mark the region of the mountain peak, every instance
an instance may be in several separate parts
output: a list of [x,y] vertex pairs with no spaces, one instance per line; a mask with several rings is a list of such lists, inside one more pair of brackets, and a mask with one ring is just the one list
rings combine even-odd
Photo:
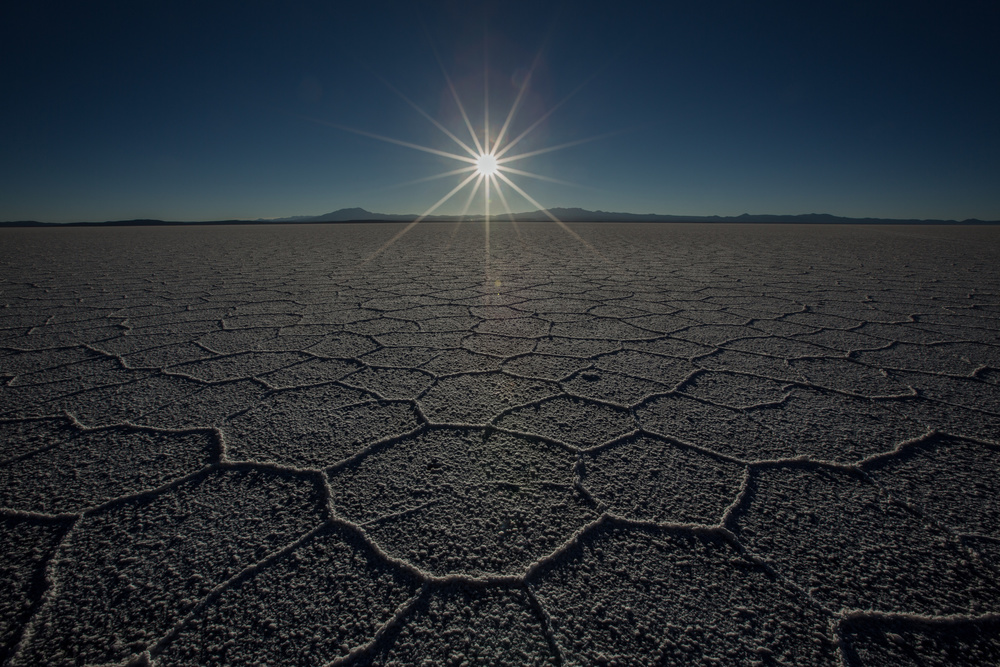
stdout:
[[358,220],[370,219],[374,215],[365,209],[357,207],[339,209],[328,213],[315,216],[311,219],[318,221],[335,221]]

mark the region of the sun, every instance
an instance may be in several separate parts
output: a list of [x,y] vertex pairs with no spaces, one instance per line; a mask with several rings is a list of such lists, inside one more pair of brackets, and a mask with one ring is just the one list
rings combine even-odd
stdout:
[[589,142],[617,133],[589,137],[524,152],[511,152],[524,138],[530,134],[583,87],[589,79],[539,117],[517,136],[511,139],[508,133],[530,83],[534,69],[540,57],[540,53],[521,83],[516,97],[499,131],[494,134],[490,126],[488,101],[484,109],[483,125],[479,129],[474,126],[442,61],[438,58],[442,73],[466,128],[472,145],[458,136],[385,80],[378,76],[386,86],[422,116],[434,125],[460,149],[458,153],[422,145],[326,121],[315,121],[349,132],[454,160],[465,165],[442,173],[408,182],[412,184],[458,176],[461,180],[451,190],[366,258],[361,264],[368,263],[464,189],[472,186],[458,219],[464,220],[477,193],[482,189],[483,221],[485,225],[487,255],[489,251],[490,208],[491,194],[495,194],[511,222],[516,226],[517,220],[508,200],[508,193],[515,193],[600,258],[607,261],[599,251],[581,237],[513,180],[510,176],[525,177],[570,186],[574,184],[514,167],[510,163]]
[[491,217],[490,205],[491,195],[495,195],[512,222],[516,219],[508,200],[508,193],[515,193],[545,216],[575,236],[562,222],[514,181],[511,177],[525,177],[570,186],[574,184],[517,168],[511,164],[541,154],[560,150],[591,141],[600,137],[591,137],[525,152],[511,151],[581,88],[583,84],[539,117],[517,136],[512,138],[508,132],[528,89],[539,55],[522,81],[515,99],[498,131],[490,127],[488,97],[484,110],[483,124],[478,128],[474,126],[443,63],[438,57],[441,70],[468,133],[468,138],[462,139],[388,82],[378,77],[392,91],[451,140],[460,151],[455,152],[427,146],[325,121],[316,121],[342,130],[454,160],[465,165],[445,172],[411,181],[407,185],[458,176],[461,181],[389,242],[389,246],[415,225],[425,219],[467,187],[472,188],[458,217],[464,220],[477,194],[481,192],[483,207],[483,220],[488,228]]
[[481,153],[476,160],[476,166],[477,174],[487,177],[493,176],[497,171],[498,166],[496,158],[494,155],[486,153]]

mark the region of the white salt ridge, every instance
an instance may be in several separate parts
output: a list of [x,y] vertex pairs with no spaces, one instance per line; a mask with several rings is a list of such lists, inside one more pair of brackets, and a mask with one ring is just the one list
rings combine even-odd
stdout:
[[340,383],[350,387],[356,387],[374,394],[383,400],[404,400],[415,399],[423,394],[434,381],[434,376],[424,371],[393,368],[368,367],[353,373],[343,379]]
[[712,352],[715,348],[668,336],[662,336],[658,338],[639,341],[623,341],[621,348],[689,360],[693,360],[697,357]]
[[454,423],[487,424],[499,413],[517,406],[556,396],[562,393],[558,385],[544,381],[514,377],[499,372],[452,375],[439,379],[419,397],[419,404],[429,421],[439,423]]
[[559,396],[541,400],[532,405],[515,409],[499,417],[495,422],[498,427],[510,430],[538,435],[583,448],[591,447],[608,441],[635,429],[635,422],[628,410],[609,404]]
[[702,370],[690,376],[680,387],[679,391],[690,396],[703,399],[717,405],[739,410],[756,406],[780,404],[789,397],[790,384],[752,375]]
[[579,371],[589,367],[589,363],[583,360],[569,356],[537,354],[532,353],[506,360],[502,367],[507,375],[556,381],[565,379]]
[[356,334],[375,337],[386,334],[413,333],[422,331],[418,323],[408,320],[402,320],[391,317],[385,317],[381,316],[374,319],[350,323],[344,325],[344,330]]
[[403,625],[396,629],[386,647],[377,648],[359,663],[389,667],[428,664],[492,664],[553,665],[560,664],[556,650],[547,639],[544,626],[535,609],[532,595],[518,588],[481,589],[451,583],[422,595]]
[[974,618],[960,616],[931,618],[911,614],[889,615],[869,613],[851,614],[839,625],[839,633],[844,639],[845,657],[856,664],[980,665],[1000,664],[1000,615],[990,614]]
[[1000,432],[997,428],[998,417],[984,411],[943,403],[921,397],[914,400],[895,401],[886,405],[892,410],[922,425],[927,429],[1000,444]]
[[157,494],[113,504],[84,516],[58,550],[50,566],[53,582],[41,608],[29,626],[13,665],[116,662],[142,650],[172,627],[197,601],[222,582],[308,530],[322,515],[322,499],[315,482],[248,468],[215,470]]
[[412,430],[418,423],[412,404],[404,401],[378,401],[366,392],[334,384],[326,384],[302,389],[293,389],[273,393],[249,409],[232,416],[223,428],[227,444],[227,456],[234,460],[247,459],[271,462],[304,468],[320,468],[331,465],[357,452],[367,443]]
[[[115,498],[156,488],[173,479],[180,478],[219,457],[219,447],[215,434],[207,431],[160,431],[153,429],[116,426],[92,429],[76,428],[67,420],[30,421],[34,443],[47,442],[46,446],[6,459],[0,467],[0,507],[47,514],[74,513]],[[0,423],[0,428],[12,425]]]
[[581,460],[583,486],[588,489],[592,497],[613,513],[633,520],[660,523],[689,523],[709,525],[719,523],[743,477],[744,466],[666,441],[645,436],[632,436],[588,452]]
[[822,359],[794,359],[787,362],[790,368],[801,375],[809,384],[860,398],[890,398],[915,395],[915,391],[910,385],[899,379],[886,373],[883,369],[845,359],[824,358]]
[[289,352],[244,352],[172,365],[168,369],[173,374],[186,376],[205,383],[214,383],[253,378],[302,363],[312,359],[309,355]]
[[598,400],[626,409],[655,395],[668,393],[672,388],[660,383],[606,370],[591,369],[576,373],[569,379],[560,383],[567,394],[584,399]]
[[921,511],[924,515],[949,527],[959,533],[1000,540],[1000,479],[995,472],[1000,469],[1000,445],[940,435],[933,435],[904,445],[894,452],[870,459],[864,463],[864,469],[894,497]]
[[131,381],[120,384],[109,385],[55,397],[36,406],[41,414],[71,414],[76,420],[89,427],[110,426],[125,423],[138,423],[142,415],[153,413],[161,407],[189,398],[205,387],[201,384],[184,378],[156,373],[134,372]]
[[[432,367],[437,359],[448,355],[448,351],[443,352],[433,348],[417,347],[387,347],[378,349],[356,358],[361,362],[371,367],[388,368],[398,368],[407,369],[419,367],[430,372],[435,372]],[[453,354],[469,354],[464,351],[453,350]]]
[[791,367],[789,360],[755,354],[719,348],[713,351],[707,351],[693,360],[698,366],[707,370],[726,371],[738,374],[744,373],[781,382],[806,383],[805,378]]
[[266,394],[265,386],[252,380],[238,380],[204,386],[189,394],[183,394],[175,401],[166,403],[137,417],[133,421],[138,425],[167,429],[172,428],[190,428],[209,427],[221,425],[227,417],[244,409],[247,404],[253,404]]
[[831,609],[871,609],[890,612],[910,611],[930,615],[955,614],[980,614],[1000,610],[1000,589],[992,573],[980,566],[950,533],[925,522],[881,492],[877,485],[849,469],[807,463],[764,465],[754,469],[740,502],[725,523],[742,543]]
[[914,386],[922,397],[948,405],[986,412],[995,417],[1000,417],[1000,390],[996,386],[971,377],[967,378],[950,377],[937,374],[920,374],[890,370],[893,376]]
[[535,349],[535,353],[542,354],[560,355],[590,360],[593,356],[603,353],[613,352],[623,347],[620,342],[613,340],[592,339],[568,337],[552,336],[538,341]]
[[789,664],[833,664],[836,652],[828,632],[829,616],[798,592],[782,587],[765,569],[743,558],[727,541],[712,534],[676,529],[628,528],[611,524],[597,528],[568,550],[560,560],[538,570],[530,582],[551,619],[553,632],[569,664],[688,664],[710,660],[731,663],[772,660]]
[[[357,536],[331,525],[315,533],[293,550],[272,560],[267,567],[247,575],[220,593],[216,601],[156,647],[158,666],[201,664],[322,664],[349,654],[352,649],[363,644],[396,615],[397,609],[419,589],[419,580],[407,573],[385,565]],[[249,642],[239,628],[255,628],[252,638]]]
[[257,378],[273,389],[288,389],[306,387],[311,385],[324,384],[340,380],[356,372],[364,367],[356,361],[336,359],[310,358],[309,360],[287,366],[258,375]]
[[417,323],[419,331],[426,332],[444,332],[469,331],[475,326],[480,323],[480,319],[472,316],[465,315],[460,317],[443,317],[421,320]]
[[524,338],[482,333],[476,333],[461,337],[461,346],[472,352],[497,357],[511,357],[526,354],[535,351],[536,341],[530,338]]
[[619,352],[597,356],[595,366],[602,370],[621,373],[638,378],[658,382],[672,388],[688,378],[696,370],[696,366],[690,362],[679,359],[629,350],[624,350]]
[[784,453],[791,453],[788,446],[776,439],[772,439],[765,426],[754,420],[742,411],[725,408],[679,394],[674,394],[655,398],[644,402],[634,410],[641,429],[662,436],[675,438],[724,455],[744,460],[750,460],[762,454],[768,458],[779,458]]
[[474,326],[473,331],[480,334],[492,334],[510,337],[518,337],[531,339],[549,335],[552,326],[550,322],[536,317],[519,317],[521,318],[498,319],[487,319]]
[[57,520],[19,516],[0,517],[0,536],[5,546],[0,558],[0,618],[0,661],[4,664],[12,655],[26,624],[33,614],[45,588],[44,570],[58,544],[72,524],[72,520]]
[[435,429],[377,448],[362,458],[329,472],[329,481],[335,510],[347,519],[363,526],[367,534],[396,558],[409,562],[437,576],[458,572],[473,574],[522,574],[528,565],[561,545],[576,528],[596,516],[588,504],[573,488],[575,455],[553,445],[480,429]]

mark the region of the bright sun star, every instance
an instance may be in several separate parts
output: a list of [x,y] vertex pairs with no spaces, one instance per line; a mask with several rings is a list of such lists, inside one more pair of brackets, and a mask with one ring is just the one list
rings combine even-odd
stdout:
[[476,162],[477,174],[484,176],[491,176],[497,172],[497,161],[494,155],[483,153],[477,158]]
[[600,253],[510,178],[514,175],[566,185],[573,184],[513,167],[510,163],[553,151],[557,151],[601,138],[597,136],[524,152],[509,153],[524,138],[535,130],[585,84],[580,86],[538,118],[516,137],[509,138],[508,132],[529,85],[538,57],[523,81],[504,122],[494,137],[490,130],[488,102],[485,108],[481,134],[473,125],[451,79],[439,57],[438,62],[473,145],[471,146],[386,81],[382,81],[397,95],[451,139],[462,152],[457,153],[421,145],[333,123],[323,123],[340,129],[386,142],[456,160],[466,166],[409,182],[416,183],[457,176],[461,179],[457,185],[364,260],[363,265],[378,255],[466,187],[472,185],[459,218],[464,220],[477,193],[482,189],[483,215],[488,255],[491,212],[490,207],[491,191],[497,196],[511,222],[516,225],[516,219],[504,190],[516,193],[579,242],[603,259]]

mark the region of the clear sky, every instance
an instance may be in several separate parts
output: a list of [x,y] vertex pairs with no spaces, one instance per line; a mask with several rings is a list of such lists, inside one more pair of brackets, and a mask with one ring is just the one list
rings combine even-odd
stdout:
[[[122,2],[5,2],[0,14],[0,220],[70,221],[145,218],[193,220],[311,215],[356,206],[383,213],[423,213],[465,177],[406,183],[465,166],[462,162],[343,129],[349,128],[447,152],[465,152],[403,97],[468,144],[472,142],[435,55],[435,48],[481,140],[488,91],[491,134],[495,137],[528,74],[532,73],[506,138],[511,139],[542,119],[507,155],[594,139],[508,164],[566,184],[509,174],[527,193],[544,206],[693,215],[825,213],[896,218],[1000,219],[1000,4],[993,0],[934,2],[825,1],[531,2],[189,2],[147,0]],[[507,186],[505,194],[516,211],[536,209]],[[467,198],[467,188],[438,210],[457,214]],[[481,190],[470,211],[483,209]]]

